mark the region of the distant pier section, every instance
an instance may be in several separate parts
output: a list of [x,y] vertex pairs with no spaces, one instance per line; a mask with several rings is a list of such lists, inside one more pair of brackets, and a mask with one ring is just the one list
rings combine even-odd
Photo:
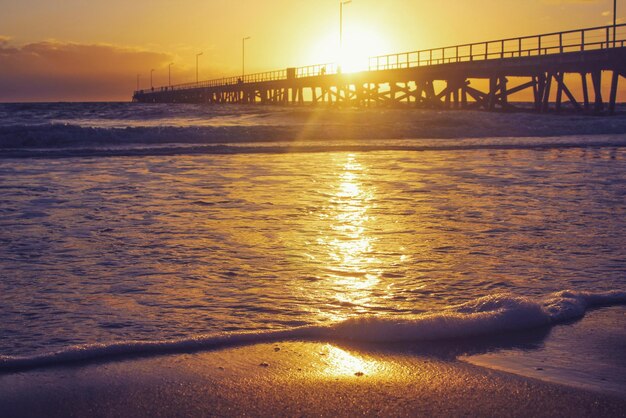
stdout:
[[[618,84],[621,77],[626,77],[626,24],[621,24],[468,44],[372,57],[367,70],[353,73],[344,72],[335,64],[324,64],[147,89],[136,91],[132,101],[150,103],[222,103],[290,105],[294,104],[331,105],[351,107],[386,106],[409,106],[440,109],[482,109],[492,111],[517,110],[509,97],[526,89],[532,90],[532,103],[529,109],[538,112],[558,112],[565,110],[592,113],[614,113],[618,99]],[[608,73],[610,80],[609,96],[604,98],[602,77]]]

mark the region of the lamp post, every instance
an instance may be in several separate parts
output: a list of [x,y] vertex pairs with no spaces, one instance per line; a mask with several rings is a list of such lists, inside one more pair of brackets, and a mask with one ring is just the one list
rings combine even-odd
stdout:
[[344,5],[346,5],[352,2],[352,0],[341,0],[340,3],[340,50],[343,51],[343,9]]
[[174,63],[170,63],[168,66],[168,84],[171,88],[171,67],[173,64]]
[[200,82],[199,81],[199,75],[198,66],[199,60],[198,62],[199,56],[203,55],[203,52],[199,52],[201,53],[196,54],[196,83]]
[[613,47],[615,47],[616,40],[616,36],[617,16],[616,17],[617,11],[617,0],[613,0]]
[[150,83],[151,89],[155,88],[153,86],[153,72],[156,70],[152,69],[150,71]]
[[245,41],[251,39],[250,35],[246,37],[242,38],[242,82],[245,76]]

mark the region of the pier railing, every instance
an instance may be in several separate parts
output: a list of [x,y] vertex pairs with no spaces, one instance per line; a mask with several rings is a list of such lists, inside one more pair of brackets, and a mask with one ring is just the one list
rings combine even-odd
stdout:
[[615,26],[606,26],[528,36],[467,44],[371,57],[369,61],[369,71],[375,71],[464,62],[495,59],[536,56],[621,47],[626,46],[626,23]]
[[291,78],[299,78],[319,76],[335,74],[339,71],[337,65],[333,63],[328,63],[288,69],[257,73],[240,76],[225,77],[221,78],[204,81],[186,83],[169,86],[139,90],[139,93],[145,93],[166,91],[185,90],[200,88],[220,87],[232,85],[273,81],[279,81]]
[[[444,64],[508,58],[538,56],[593,50],[600,50],[626,46],[626,24],[622,24],[558,32],[468,44],[370,57],[368,71],[377,71],[408,68]],[[341,73],[340,67],[333,63],[328,63],[252,74],[241,76],[226,77],[205,81],[187,83],[139,90],[135,94],[216,87],[223,87],[233,85],[322,76]]]

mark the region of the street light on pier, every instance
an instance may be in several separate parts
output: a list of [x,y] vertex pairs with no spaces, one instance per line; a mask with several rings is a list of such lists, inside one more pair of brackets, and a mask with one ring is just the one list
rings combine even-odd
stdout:
[[199,56],[203,55],[203,52],[199,52],[201,53],[196,54],[196,85],[199,81],[199,77],[198,66],[199,60],[198,62]]
[[616,39],[617,19],[617,0],[613,0],[613,47],[615,47]]
[[156,70],[152,69],[150,71],[150,83],[151,89],[154,89],[153,84],[153,72]]
[[250,35],[246,37],[242,38],[242,82],[245,76],[245,41],[251,39]]
[[341,73],[341,61],[343,61],[343,9],[344,5],[346,5],[352,3],[352,0],[341,0],[340,3],[340,48],[339,52],[340,56],[339,59],[338,72]]
[[168,66],[168,84],[171,88],[171,66],[175,64],[174,63],[170,63]]
[[343,51],[343,9],[344,5],[346,5],[352,3],[352,0],[341,0],[340,3],[340,50]]

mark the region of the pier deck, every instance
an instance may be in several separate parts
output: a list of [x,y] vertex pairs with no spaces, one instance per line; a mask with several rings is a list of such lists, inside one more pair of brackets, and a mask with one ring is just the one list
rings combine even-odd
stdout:
[[[533,103],[531,110],[539,112],[558,112],[566,109],[591,113],[614,112],[617,100],[619,77],[626,77],[626,24],[622,24],[506,39],[372,57],[367,70],[348,73],[335,64],[324,64],[147,89],[135,91],[133,101],[153,103],[230,103],[253,104],[330,104],[340,106],[385,106],[406,105],[431,108],[452,109],[516,110],[509,97],[523,90],[530,89]],[[611,79],[608,101],[602,95],[602,72],[610,72]],[[571,88],[575,81],[577,89]]]

